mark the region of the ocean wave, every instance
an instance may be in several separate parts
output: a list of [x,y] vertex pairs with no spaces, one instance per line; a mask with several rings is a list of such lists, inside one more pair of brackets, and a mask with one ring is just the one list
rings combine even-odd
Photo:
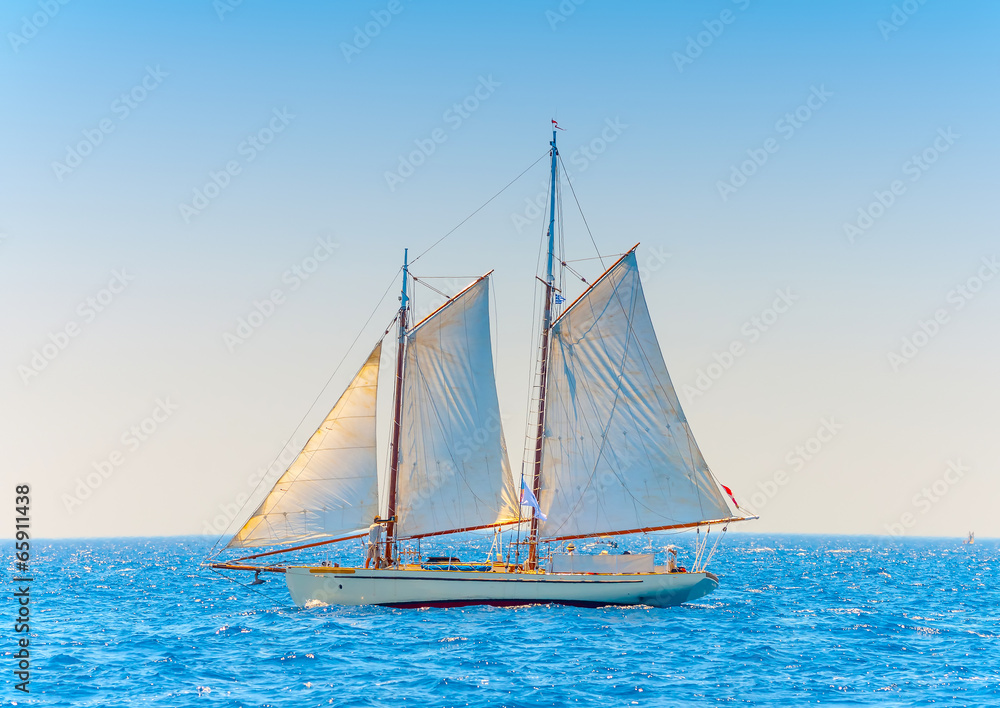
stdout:
[[[734,535],[725,539],[713,561],[721,582],[714,594],[676,608],[474,607],[417,611],[382,607],[342,607],[312,602],[306,612],[294,607],[281,581],[246,589],[197,566],[210,547],[190,539],[135,539],[53,542],[40,560],[36,578],[38,623],[31,643],[38,656],[39,687],[58,704],[76,707],[226,705],[287,707],[333,705],[394,706],[404,702],[415,705],[701,705],[738,702],[756,707],[838,703],[907,705],[919,703],[995,705],[997,672],[989,661],[989,649],[999,638],[995,619],[1000,600],[1000,567],[986,543],[967,553],[942,552],[943,542],[917,540],[880,547],[871,540]],[[68,587],[61,572],[73,558],[86,564]],[[470,557],[488,551],[470,543],[455,550]]]

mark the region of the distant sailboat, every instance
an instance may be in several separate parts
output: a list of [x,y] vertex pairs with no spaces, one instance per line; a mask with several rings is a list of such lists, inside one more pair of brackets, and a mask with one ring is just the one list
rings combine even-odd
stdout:
[[[228,543],[227,548],[285,547],[210,565],[215,568],[283,573],[295,604],[390,605],[407,607],[557,603],[588,606],[614,604],[676,605],[705,595],[717,588],[718,578],[704,568],[710,558],[707,533],[701,536],[691,571],[654,565],[654,554],[593,555],[539,551],[541,546],[574,539],[719,525],[752,518],[734,513],[694,439],[665,366],[639,278],[635,246],[622,256],[564,310],[554,274],[558,150],[553,130],[547,261],[532,442],[517,494],[501,426],[489,324],[489,272],[414,325],[410,325],[409,266],[406,256],[396,327],[396,352],[385,505],[380,505],[376,442],[376,405],[383,342],[379,340],[332,410],[261,504]],[[438,535],[501,527],[524,528],[525,540],[508,543],[507,557],[469,565],[450,557],[407,560],[399,544]],[[269,565],[251,562],[277,554],[370,535],[378,541],[372,567]]]
[[974,532],[970,531],[967,538],[964,542],[965,545],[971,545],[975,543],[975,541]]

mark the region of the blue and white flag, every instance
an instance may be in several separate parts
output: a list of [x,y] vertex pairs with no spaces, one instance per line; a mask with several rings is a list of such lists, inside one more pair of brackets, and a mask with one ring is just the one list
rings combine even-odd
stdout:
[[555,304],[559,305],[564,303],[565,301],[565,297],[558,293],[554,293],[554,300]]
[[534,511],[534,516],[543,521],[547,519],[546,515],[542,513],[537,498],[527,484],[525,479],[522,476],[521,483],[521,493],[520,502],[521,506],[530,506]]

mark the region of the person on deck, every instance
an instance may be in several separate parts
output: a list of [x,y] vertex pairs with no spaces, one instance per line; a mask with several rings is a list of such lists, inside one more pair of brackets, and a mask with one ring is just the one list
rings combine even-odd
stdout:
[[369,528],[369,537],[367,554],[364,566],[367,569],[373,562],[375,568],[381,567],[382,560],[381,553],[381,543],[383,527],[376,516]]
[[677,571],[677,550],[673,546],[669,546],[667,550],[668,554],[667,561],[667,571],[672,573]]

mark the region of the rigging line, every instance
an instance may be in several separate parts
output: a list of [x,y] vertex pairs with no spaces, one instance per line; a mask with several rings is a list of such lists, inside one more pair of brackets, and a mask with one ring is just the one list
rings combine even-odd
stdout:
[[716,541],[708,555],[705,559],[702,565],[703,571],[708,565],[711,561],[714,555],[728,528],[728,524],[722,528],[722,532],[718,536]]
[[[395,282],[396,277],[402,269],[401,266],[393,275],[387,287],[365,322],[328,379],[286,441],[280,449],[278,454],[268,466],[268,473],[279,459],[299,429],[311,413],[316,404],[325,392],[368,326]],[[261,485],[269,475],[265,474],[260,479],[251,494],[243,504],[234,519],[241,518],[243,510],[248,502],[253,499]],[[209,558],[215,557],[217,548],[222,539],[227,536],[232,523],[232,519],[211,549]]]
[[600,250],[597,245],[578,199],[568,173],[563,162],[561,155],[557,155],[563,167],[563,172],[566,176],[566,180],[570,187],[575,201],[591,240],[602,266],[604,265],[603,259],[600,254]]
[[[705,461],[704,456],[694,439],[689,423],[683,414],[680,402],[668,371],[664,370],[668,379],[665,385],[660,379],[659,374],[652,370],[650,357],[646,353],[641,341],[633,329],[632,321],[625,309],[617,289],[613,292],[615,298],[626,317],[626,322],[629,332],[636,340],[640,354],[647,365],[646,369],[647,381],[650,373],[663,393],[667,403],[670,407],[670,412],[680,423],[687,443],[689,464],[691,471],[698,472],[695,456],[696,451],[703,462],[711,480],[718,484],[718,480]],[[702,487],[689,474],[687,478],[691,483],[698,498],[699,509],[704,516],[704,506],[705,500],[702,495]],[[679,453],[684,456],[675,437],[672,433],[671,440]],[[636,271],[637,286],[641,289],[641,279]],[[722,499],[720,490],[716,489],[716,501]],[[653,328],[652,333],[658,349],[658,338]],[[677,401],[676,406],[670,396],[671,391]],[[659,355],[662,361],[662,349]]]
[[577,271],[575,269],[568,265],[568,262],[562,260],[561,265],[567,270],[568,270],[575,276],[585,284],[589,285],[589,283],[584,276]]
[[[681,424],[688,447],[688,459],[691,470],[698,472],[695,462],[695,451],[696,445],[692,446],[693,436],[686,421],[678,411],[670,397],[668,392],[673,391],[676,398],[676,392],[673,388],[668,371],[666,385],[659,379],[659,375],[651,369],[649,357],[646,353],[641,341],[633,327],[631,314],[631,308],[626,309],[617,285],[613,292],[613,298],[617,303],[624,316],[628,333],[635,341],[640,355],[646,364],[645,371],[648,381],[650,373],[663,394],[670,408],[670,412]],[[698,499],[699,511],[704,515],[704,501],[700,485],[688,475],[688,479],[694,488]],[[679,453],[683,456],[675,436],[671,434],[670,439]],[[636,286],[634,290],[634,296],[641,288],[641,282],[636,271]],[[681,405],[678,398],[677,406]],[[652,336],[656,337],[654,329]]]
[[544,154],[531,164],[516,177],[505,185],[501,190],[496,193],[457,225],[441,237],[410,262],[411,266],[423,256],[443,241],[489,204],[530,170],[543,159],[550,156],[550,151],[547,150]]
[[[324,421],[320,423],[315,432],[311,435],[302,448],[296,456],[292,463],[289,464],[285,471],[287,472],[288,468],[290,468],[292,464],[301,457],[306,454],[305,448],[313,438],[319,432],[323,424]],[[261,517],[263,522],[271,532],[271,537],[276,538],[280,537],[274,526],[269,518],[267,518],[267,514]],[[297,475],[296,478],[292,480],[290,480],[285,489],[282,489],[279,496],[275,500],[275,505],[281,501],[284,497],[291,489],[294,483],[299,479]],[[285,526],[283,533],[288,536],[296,535],[289,523],[287,516],[289,512],[283,513],[283,522]],[[311,462],[314,456],[316,451],[312,451],[299,474],[306,470]],[[396,318],[395,316],[385,331],[382,335],[380,339],[385,337],[391,327],[393,322],[395,322]],[[336,370],[334,373],[324,386],[319,395],[321,396],[322,394],[328,386],[333,377],[336,373]],[[253,494],[255,494],[257,490],[263,482],[266,477],[266,474],[258,483],[257,487],[255,487]],[[302,509],[301,511],[303,518],[307,517],[310,510],[306,509]],[[309,413],[315,405],[316,402],[315,399],[313,403],[310,407],[306,414],[307,417]],[[358,371],[358,375],[367,365],[367,360]],[[294,430],[298,430],[305,418],[305,415]],[[291,439],[291,436],[282,448],[283,451],[291,440]],[[377,383],[368,387],[373,387],[377,389]],[[274,463],[273,463],[267,467],[268,471]],[[337,368],[344,362],[343,358]],[[353,347],[357,340],[357,337],[354,343],[350,346]],[[234,519],[240,517],[239,513]],[[367,324],[362,329],[362,333],[367,325]],[[318,395],[316,401],[320,397]],[[371,319],[369,316],[369,323]],[[292,436],[294,436],[294,431],[293,432]],[[278,482],[281,478],[280,476]],[[274,490],[272,488],[272,493]],[[233,522],[231,520],[230,524]],[[277,483],[274,485],[277,486]],[[249,498],[253,498],[252,496]],[[245,501],[244,507],[246,503]],[[384,299],[384,293],[383,296]],[[359,335],[360,338],[360,332]],[[346,394],[346,388],[345,391]]]
[[[628,311],[625,315],[631,337],[626,337],[625,358],[622,362],[619,381],[623,381],[625,364],[628,357],[628,342],[632,341],[645,361],[647,370],[649,366],[649,362],[646,358],[642,348],[642,342],[636,334],[631,325],[639,299],[639,291],[636,287],[632,292],[632,296]],[[646,458],[647,463],[652,469],[653,461],[650,457],[649,451],[643,438],[641,427],[639,422],[636,418],[634,407],[626,404],[625,413],[631,420],[633,429],[639,440],[639,445]],[[637,507],[641,507],[647,511],[661,518],[676,521],[680,520],[672,516],[667,516],[655,509],[643,503],[635,496],[622,479],[620,475],[616,473],[626,493],[632,498],[633,504]],[[667,489],[659,488],[664,492],[666,497],[670,499],[670,480],[667,479]],[[602,449],[601,454],[607,458],[603,451],[604,443],[602,439]],[[621,298],[619,293],[616,289],[615,298]],[[617,407],[617,395],[616,397],[616,409]]]
[[[663,393],[666,402],[670,407],[670,412],[680,421],[685,434],[685,439],[688,444],[689,467],[696,471],[695,458],[691,445],[693,439],[688,428],[686,428],[669,397],[667,389],[653,371],[649,358],[644,349],[641,339],[635,331],[632,325],[636,304],[641,293],[641,282],[636,275],[636,283],[633,289],[631,302],[627,310],[622,300],[619,288],[615,288],[613,295],[624,315],[629,339],[633,340],[645,365],[644,372],[649,383],[653,383],[649,376],[652,372],[656,384]],[[695,487],[701,514],[705,514],[700,487],[688,477]],[[638,423],[635,419],[635,412],[629,407],[628,412],[632,419],[633,426],[638,434]],[[635,502],[649,511],[657,513],[652,509],[641,503],[630,491],[626,490]],[[674,435],[671,430],[670,437],[671,441],[682,455]],[[651,462],[648,451],[643,443],[643,447],[648,462]],[[669,419],[664,422],[666,429],[670,430]],[[667,372],[668,384],[673,389]],[[645,301],[643,293],[643,303]]]
[[[689,464],[691,473],[699,471],[695,464],[695,451],[704,463],[704,458],[695,442],[689,425],[680,408],[680,402],[670,379],[669,372],[664,372],[667,377],[666,385],[661,381],[658,374],[649,366],[650,358],[646,353],[640,339],[634,329],[628,313],[623,303],[617,285],[612,294],[626,319],[628,333],[635,338],[640,354],[647,365],[647,379],[651,374],[663,394],[669,407],[669,412],[680,422],[687,443]],[[702,494],[703,490],[698,482],[689,473],[686,478],[694,486],[700,510],[704,515],[704,498]],[[679,454],[683,455],[675,436],[671,435],[671,440]],[[719,485],[718,480],[705,463],[706,468],[712,481]],[[720,490],[716,489],[715,496],[717,500],[722,499]],[[658,343],[655,332],[653,331],[654,340],[658,348]],[[676,400],[676,405],[670,397],[671,392]],[[600,277],[605,278],[610,270]],[[638,287],[641,288],[641,278],[638,282]],[[662,352],[659,358],[662,362]]]
[[[617,384],[613,401],[605,424],[601,433],[601,441],[597,450],[593,468],[584,489],[591,487],[602,458],[607,462],[609,468],[624,490],[636,503],[651,511],[648,507],[643,506],[630,490],[621,476],[605,453],[608,435],[622,391],[622,385],[624,370],[628,357],[628,348],[629,338],[626,338],[626,343],[622,355],[622,359],[617,371]],[[583,501],[584,495],[580,495],[572,510],[566,516],[566,521],[558,528],[561,529],[578,510]],[[621,282],[615,284],[614,292],[617,300]],[[600,314],[595,320],[594,326],[600,331]],[[637,294],[634,290],[632,308],[634,308]],[[589,382],[582,382],[590,393],[590,387]],[[625,312],[628,319],[629,312]],[[600,498],[597,503],[601,503]]]
[[[614,416],[617,409],[618,398],[624,378],[624,370],[628,357],[629,342],[631,341],[643,356],[641,342],[630,326],[639,300],[640,293],[638,288],[634,288],[632,294],[628,312],[625,313],[626,319],[631,336],[626,338],[626,344],[622,362],[622,366],[618,373],[619,387],[616,393],[616,399],[610,415]],[[639,442],[639,447],[646,459],[647,464],[652,467],[653,463],[641,429],[640,423],[636,418],[636,412],[632,406],[626,405],[624,410],[631,420],[633,430]],[[672,521],[679,521],[674,517],[665,515],[643,503],[632,493],[618,471],[614,471],[616,476],[622,484],[624,491],[632,498],[634,507],[640,507],[653,514]],[[599,457],[604,457],[610,466],[612,461],[605,452],[607,433],[602,436],[601,447],[599,451]],[[620,300],[620,293],[617,287],[614,296]],[[664,490],[667,498],[671,496],[668,489]],[[610,429],[610,417],[608,427]]]
[[[566,255],[565,244],[565,221],[563,213],[562,191],[561,180],[557,180],[557,190],[556,201],[558,209],[557,223],[558,231],[558,253],[553,255],[554,259],[559,265],[559,282],[558,280],[559,293],[564,296],[565,290],[565,275],[566,265],[562,258]],[[561,314],[562,306],[555,302],[553,310],[556,317]]]
[[[628,330],[627,342],[632,341],[647,364],[648,369],[648,357],[644,352],[641,340],[632,327],[631,319],[639,297],[639,288],[632,288],[631,305],[626,308],[621,291],[621,283],[615,283],[612,300],[616,301],[626,321]],[[598,452],[594,468],[587,482],[588,488],[592,483],[599,463],[602,456],[606,461],[610,469],[618,480],[624,492],[630,497],[635,505],[643,508],[656,515],[666,519],[674,519],[669,516],[664,516],[656,510],[643,503],[635,496],[624,482],[619,471],[616,470],[612,460],[607,458],[605,447],[606,443],[606,431],[600,435],[602,442]],[[612,411],[609,415],[608,424],[614,416],[618,398],[621,392],[621,370],[619,370],[619,384],[616,390],[615,401],[612,406]],[[701,490],[696,483],[693,483],[699,498],[699,507],[704,515]],[[633,417],[633,426],[641,441],[642,437],[634,418],[634,413],[630,409],[628,413]],[[589,382],[584,381],[583,385],[593,398]],[[573,514],[577,511],[582,500],[582,496],[573,508]],[[642,447],[648,461],[648,451],[643,443]],[[600,316],[598,316],[595,326],[599,329]],[[609,302],[606,307],[611,307],[613,303]],[[628,347],[626,343],[626,359]],[[660,384],[661,390],[663,390],[662,384]],[[647,371],[647,375],[651,372]]]
[[573,259],[567,259],[563,261],[563,264],[594,260],[601,260],[604,258],[613,258],[617,259],[626,254],[624,253],[619,253],[615,254],[608,254],[592,257]]
[[[416,354],[410,362],[416,371],[411,372],[410,376],[416,376],[418,382],[425,394],[425,398],[429,403],[430,410],[441,431],[445,431],[445,419],[431,393],[428,377],[424,373]],[[491,511],[494,507],[488,501],[477,494],[464,473],[465,468],[464,461],[460,464],[453,451],[449,445],[448,454],[456,471],[460,471],[460,474],[453,475],[453,480],[460,477],[465,486],[477,502]],[[472,348],[469,343],[468,327],[466,327],[465,337],[467,350],[471,351]],[[468,321],[468,314],[463,315],[464,320]],[[477,432],[482,429],[477,426]]]
[[[563,359],[563,366],[567,367],[569,358],[577,356],[571,351],[564,351],[568,347],[572,347],[574,343],[570,342],[560,346],[560,339],[554,338],[553,345],[553,353],[558,350]],[[565,514],[566,518],[554,532],[559,532],[568,522],[570,518],[578,512],[584,496],[580,495],[571,510]],[[599,452],[594,467],[583,489],[590,489],[596,474],[596,468],[600,461],[601,456]],[[595,398],[590,388],[590,383],[584,378],[581,383],[589,395],[591,406],[596,410]],[[592,438],[596,437],[591,427],[590,419],[581,409],[580,414],[583,419],[587,429],[586,431]],[[582,449],[578,442],[574,442],[575,447],[582,455]],[[593,326],[600,330],[599,317]]]
[[[541,330],[540,292],[539,279],[536,277],[534,288],[532,318],[532,329],[539,334],[532,338],[529,350],[529,389],[526,404],[525,435],[522,445],[522,454],[520,480],[516,490],[518,505],[518,521],[515,545],[517,549],[515,555],[519,557],[522,522],[531,520],[524,518],[522,500],[527,459],[530,453],[533,462],[535,446],[539,443],[531,432],[533,426],[531,421],[536,378],[536,368],[539,362],[542,335]],[[543,218],[541,235],[536,260],[536,276],[541,267],[542,257],[546,240],[547,220]],[[546,179],[546,196],[543,217],[548,214],[551,192],[551,181]],[[530,441],[534,441],[532,448],[528,447]]]
[[[542,234],[539,240],[538,252],[536,258],[536,278],[534,282],[533,305],[531,322],[533,331],[539,334],[531,338],[529,348],[529,367],[530,371],[529,388],[526,404],[525,437],[533,440],[531,418],[536,376],[536,368],[540,360],[539,352],[541,345],[541,336],[540,287],[537,275],[541,267],[542,258],[546,241],[547,219],[543,218],[542,223]],[[521,478],[523,482],[524,475],[525,457],[528,453],[527,441],[522,448],[522,466]],[[547,216],[551,186],[548,182],[543,217]],[[518,490],[519,496],[521,487],[519,485]]]
[[248,591],[257,593],[266,598],[273,603],[275,599],[269,596],[261,590],[249,584],[244,584],[226,575],[224,575],[217,569],[210,569],[213,574],[217,576],[216,580],[221,579],[226,580]]
[[418,283],[423,286],[446,298],[446,299],[450,299],[450,297],[442,291],[432,286],[425,282],[421,278],[411,275],[412,280],[416,283]]
[[[531,351],[532,373],[528,399],[529,408],[526,422],[527,436],[532,442],[531,447],[524,450],[522,454],[528,453],[528,463],[522,458],[522,480],[524,475],[524,467],[527,463],[532,469],[532,480],[534,473],[534,462],[538,442],[533,431],[537,425],[538,407],[535,408],[536,417],[532,424],[531,408],[537,381],[538,395],[538,405],[541,406],[541,366],[546,365],[541,359],[541,350],[544,334],[541,327],[543,315],[542,297],[543,287],[547,287],[547,281],[543,281],[537,274],[541,270],[543,259],[548,257],[548,225],[551,221],[550,210],[553,187],[556,191],[555,204],[560,205],[559,192],[559,179],[546,181],[546,192],[541,224],[541,233],[536,261],[536,274],[534,293],[532,322],[534,331],[538,333]],[[561,224],[561,219],[556,219],[557,223]],[[520,486],[518,491],[520,499]]]
[[494,372],[494,379],[496,379],[498,356],[498,308],[496,291],[493,282],[490,282],[489,293],[491,297],[491,306],[492,313],[490,322],[491,326],[491,345],[492,361]]

